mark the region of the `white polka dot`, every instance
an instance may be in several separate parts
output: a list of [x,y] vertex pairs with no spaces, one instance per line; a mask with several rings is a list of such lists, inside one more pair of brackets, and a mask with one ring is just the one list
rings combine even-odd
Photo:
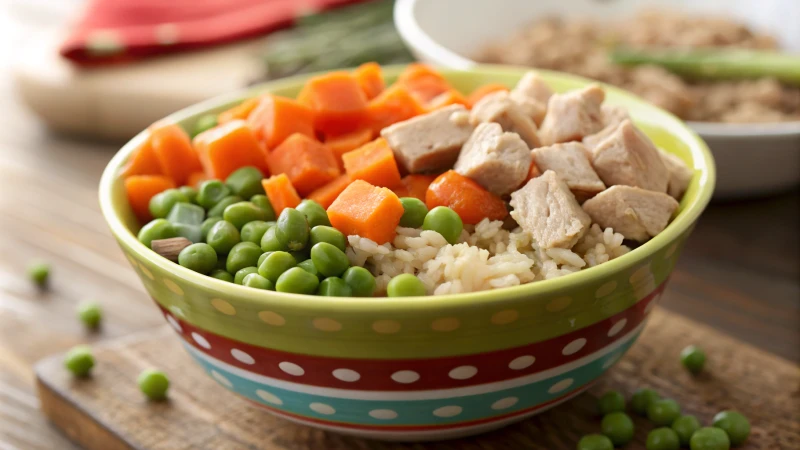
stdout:
[[177,26],[173,23],[165,23],[158,25],[155,29],[155,34],[157,42],[162,45],[170,45],[174,44],[178,42],[179,30]]
[[602,365],[602,369],[607,369],[616,363],[622,355],[621,353],[615,353],[606,359]]
[[86,38],[85,42],[87,52],[96,56],[104,56],[118,53],[124,49],[120,36],[115,30],[100,29],[91,32]]
[[185,315],[181,308],[180,308],[176,306],[170,306],[169,309],[171,311],[173,315],[178,317],[181,318],[185,318]]
[[213,298],[210,302],[213,307],[218,311],[226,315],[236,315],[236,310],[232,304],[227,301],[223,299],[217,298]]
[[608,337],[612,337],[620,333],[625,327],[627,323],[627,319],[623,318],[623,319],[619,321],[612,326],[607,333]]
[[163,282],[168,289],[175,294],[181,297],[184,293],[182,289],[174,282],[171,280],[167,279],[163,279]]
[[565,346],[562,351],[562,354],[566,356],[574,354],[578,352],[584,347],[587,342],[586,338],[579,338],[574,340]]
[[235,359],[245,364],[251,365],[255,363],[255,359],[250,355],[245,352],[238,349],[232,349],[231,354]]
[[514,310],[504,310],[493,314],[490,320],[492,324],[499,325],[503,325],[511,323],[516,321],[519,317],[518,311]]
[[453,417],[459,415],[463,411],[462,407],[454,405],[446,406],[438,408],[433,411],[433,415],[443,418],[448,418]]
[[215,370],[212,369],[211,372],[212,377],[217,381],[224,386],[228,388],[232,388],[234,386],[233,385],[230,380],[229,380],[224,376]]
[[530,367],[535,361],[535,357],[531,355],[524,355],[518,357],[514,359],[509,363],[508,367],[513,370],[521,370]]
[[349,382],[354,382],[359,380],[361,376],[358,372],[349,369],[343,368],[335,369],[332,373],[334,377],[342,381]]
[[258,317],[264,322],[270,325],[275,326],[283,326],[286,322],[284,317],[274,312],[270,311],[262,311],[258,313]]
[[148,269],[143,265],[139,264],[139,268],[140,270],[145,276],[151,280],[154,280],[155,278],[151,271]]
[[310,403],[309,408],[314,412],[325,415],[331,415],[336,413],[336,410],[331,406],[326,404],[320,403]]
[[598,288],[595,294],[596,298],[601,298],[605,297],[609,295],[615,291],[617,287],[617,281],[611,281],[604,284]]
[[518,397],[507,397],[502,399],[498,400],[491,405],[492,410],[500,410],[509,408],[513,406],[518,403]]
[[305,372],[303,368],[296,364],[289,362],[284,361],[278,364],[279,368],[284,372],[290,375],[297,376],[302,376]]
[[191,335],[192,339],[200,346],[206,349],[210,349],[211,345],[206,338],[199,334],[195,332],[192,332]]
[[420,379],[420,375],[416,372],[408,370],[403,370],[395,372],[391,376],[392,380],[399,383],[405,384],[409,384],[417,381]]
[[676,242],[670,246],[664,256],[664,259],[669,259],[674,253],[677,249],[678,243]]
[[317,318],[312,321],[313,327],[321,331],[332,332],[341,330],[342,326],[338,321],[328,318]]
[[377,409],[369,412],[370,416],[376,419],[385,420],[389,420],[394,419],[399,415],[395,411],[387,409]]
[[170,314],[166,314],[165,316],[167,321],[174,330],[179,333],[182,333],[182,328],[178,321]]
[[649,263],[639,268],[630,276],[629,280],[631,284],[635,285],[648,278],[652,276]]
[[471,366],[460,366],[453,369],[448,374],[450,378],[460,380],[465,380],[473,377],[478,371],[477,367]]
[[275,395],[269,392],[257,388],[256,392],[257,396],[269,403],[277,405],[282,405],[283,401]]
[[574,383],[574,379],[568,378],[558,382],[553,385],[548,389],[548,393],[555,394],[563,391],[569,388]]

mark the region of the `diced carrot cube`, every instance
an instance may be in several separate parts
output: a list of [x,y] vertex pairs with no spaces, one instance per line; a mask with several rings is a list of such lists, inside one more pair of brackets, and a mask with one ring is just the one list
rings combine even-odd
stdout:
[[340,169],[343,170],[342,155],[355,149],[365,144],[371,140],[373,136],[373,132],[371,128],[362,128],[362,129],[341,135],[335,136],[326,136],[324,142],[327,147],[330,148],[336,158],[338,164]]
[[329,219],[332,225],[347,236],[356,235],[370,239],[379,244],[383,244],[393,240],[404,210],[399,198],[390,190],[386,188],[374,186],[364,180],[356,180],[349,184],[330,206],[327,210]]
[[179,186],[185,184],[190,174],[203,169],[198,157],[192,146],[191,140],[188,134],[177,124],[162,121],[154,124],[149,129],[151,134],[150,141],[153,150],[158,160],[163,174],[169,176]]
[[385,83],[382,74],[380,65],[374,62],[370,62],[361,65],[356,70],[354,74],[361,88],[369,101],[379,95],[385,89]]
[[162,172],[158,158],[151,145],[149,135],[132,154],[120,174],[123,178],[135,175],[160,175]]
[[336,159],[331,150],[323,144],[314,139],[299,133],[295,133],[289,137],[269,154],[268,161],[270,169],[273,174],[285,173],[299,194],[304,196],[334,179],[341,174]]
[[343,155],[343,163],[347,174],[354,180],[360,179],[377,186],[393,188],[400,184],[400,174],[392,151],[385,139],[378,138],[354,150]]
[[504,220],[508,215],[508,211],[502,199],[488,191],[471,179],[459,174],[452,169],[437,177],[430,185],[426,194],[426,204],[430,210],[438,206],[446,206],[454,210],[461,218],[465,224],[476,224],[485,218],[492,220]]
[[436,96],[426,104],[426,110],[431,111],[451,105],[456,104],[467,105],[468,101],[466,97],[455,89],[451,89]]
[[283,142],[286,138],[295,133],[299,133],[311,137],[315,136],[313,123],[315,115],[311,109],[292,99],[271,95],[266,95],[261,98],[259,103],[248,116],[247,122],[254,132],[256,137],[264,143],[268,150],[272,150]]
[[217,119],[218,124],[223,124],[235,120],[246,120],[252,111],[256,108],[259,103],[259,97],[253,97],[244,100],[240,103],[218,114]]
[[259,169],[264,175],[268,174],[266,159],[266,153],[262,145],[256,138],[253,132],[243,120],[236,119],[201,133],[194,138],[194,145],[200,157],[204,169],[209,178],[224,179],[231,173],[242,167],[253,166]]
[[186,185],[197,188],[203,182],[210,178],[204,172],[195,172],[190,175]]
[[426,194],[429,186],[437,176],[433,175],[427,175],[414,174],[405,176],[401,180],[401,185],[393,190],[399,197],[413,197],[425,202],[426,198]]
[[175,182],[169,177],[162,175],[134,175],[127,177],[124,181],[125,187],[129,204],[136,217],[143,223],[149,222],[152,218],[149,208],[150,199],[157,194],[165,190],[176,187]]
[[361,128],[366,120],[367,112],[367,98],[354,76],[348,72],[337,71],[309,79],[299,97],[301,101],[311,107],[315,114],[315,129],[325,134],[335,135],[342,134]]
[[532,161],[529,170],[526,180],[526,181],[539,176],[542,174],[535,162],[536,161]]
[[408,66],[398,77],[397,83],[406,86],[414,97],[422,104],[426,104],[434,98],[452,88],[442,75],[430,67],[424,64],[415,63]]
[[315,190],[307,196],[307,198],[315,201],[327,209],[341,193],[352,181],[350,177],[347,174],[343,174],[325,185]]
[[425,109],[419,101],[413,97],[407,87],[403,86],[402,84],[396,83],[382,92],[379,96],[370,101],[367,109],[370,125],[375,135],[378,135],[383,128],[398,122],[403,121],[424,113]]
[[488,83],[477,88],[471,93],[467,97],[467,106],[471,108],[481,99],[487,95],[496,92],[504,91],[506,92],[510,91],[508,87],[502,84],[498,83]]
[[262,185],[271,204],[277,216],[286,208],[294,208],[299,205],[301,199],[286,174],[278,174],[262,180]]

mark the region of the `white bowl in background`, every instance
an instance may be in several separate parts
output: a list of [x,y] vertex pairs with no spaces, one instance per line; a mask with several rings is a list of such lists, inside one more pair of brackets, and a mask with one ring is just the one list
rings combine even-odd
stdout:
[[[800,0],[706,0],[699,2],[695,0],[560,0],[556,1],[508,0],[397,0],[395,6],[395,24],[404,41],[415,56],[422,61],[450,68],[467,69],[479,64],[469,57],[487,43],[503,39],[538,17],[553,16],[604,19],[612,20],[632,14],[642,7],[661,7],[665,9],[730,16],[754,28],[776,36],[782,48],[794,52],[800,52]],[[788,189],[800,185],[800,121],[768,124],[736,124],[701,122],[688,123],[707,143],[714,154],[718,172],[715,199],[762,195]]]

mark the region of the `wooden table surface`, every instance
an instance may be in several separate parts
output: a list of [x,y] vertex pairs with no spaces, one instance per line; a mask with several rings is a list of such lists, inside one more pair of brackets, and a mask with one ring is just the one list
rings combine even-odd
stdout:
[[[108,231],[99,211],[96,190],[101,172],[118,145],[86,142],[50,134],[15,100],[8,78],[0,78],[0,109],[3,119],[0,129],[0,449],[77,449],[42,417],[38,409],[32,366],[37,360],[80,343],[122,335],[160,325],[163,319],[154,307]],[[794,362],[800,362],[800,245],[797,234],[800,229],[800,190],[768,199],[712,205],[700,221],[675,272],[663,305],[668,309],[690,317]],[[74,315],[76,303],[91,298],[102,304],[106,317],[101,332],[88,334]],[[52,263],[51,290],[41,293],[26,278],[26,265],[37,258]]]

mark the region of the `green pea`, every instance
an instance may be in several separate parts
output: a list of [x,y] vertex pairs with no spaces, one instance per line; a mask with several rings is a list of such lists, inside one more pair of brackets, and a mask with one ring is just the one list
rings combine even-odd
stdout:
[[276,221],[276,215],[270,201],[266,195],[259,194],[251,197],[250,202],[258,206],[264,210],[268,221]]
[[266,252],[279,251],[286,251],[289,249],[279,241],[276,235],[277,229],[276,225],[268,228],[262,237],[260,244],[262,251]]
[[176,237],[177,237],[176,231],[170,222],[163,218],[161,219],[154,219],[143,227],[138,234],[138,240],[150,249],[152,240],[166,239]]
[[217,126],[218,122],[216,114],[205,114],[197,119],[194,124],[192,128],[191,137],[193,138],[199,134],[203,132],[213,128]]
[[265,278],[257,273],[252,273],[244,277],[242,284],[245,286],[265,290],[276,290],[273,282]]
[[425,217],[423,223],[423,229],[435,231],[442,235],[450,244],[457,244],[464,226],[460,217],[449,207],[439,206],[432,209]]
[[651,403],[647,409],[647,418],[657,426],[668,426],[680,416],[681,409],[679,404],[675,400],[669,399],[662,399]]
[[102,319],[102,309],[98,303],[91,301],[84,301],[79,304],[77,308],[77,313],[78,317],[88,329],[95,329],[99,326]]
[[197,243],[203,241],[202,229],[200,225],[192,225],[180,223],[173,223],[173,227],[177,236],[184,237],[193,242],[193,243]]
[[189,201],[189,202],[193,204],[197,202],[196,201],[198,193],[197,189],[194,188],[190,186],[181,186],[179,189]]
[[226,262],[226,270],[230,273],[235,273],[239,270],[246,267],[255,266],[262,252],[259,246],[251,242],[240,242],[233,247],[228,255]]
[[83,345],[72,347],[65,355],[64,362],[65,367],[74,375],[78,377],[86,377],[94,366],[94,359],[90,347]]
[[207,210],[211,209],[220,201],[224,198],[230,195],[231,191],[225,184],[218,180],[207,180],[202,182],[198,190],[198,194],[196,200],[198,204]]
[[614,446],[611,440],[607,437],[603,435],[597,434],[590,434],[592,435],[587,435],[581,438],[577,446],[577,450],[613,450]]
[[234,282],[234,276],[230,274],[230,273],[223,269],[217,269],[212,271],[209,276],[220,280],[232,283]]
[[231,222],[241,230],[247,223],[254,221],[261,221],[263,222],[266,217],[264,210],[250,202],[239,202],[226,207],[223,213],[223,218],[227,221]]
[[299,267],[293,267],[280,275],[275,285],[278,292],[294,293],[301,294],[314,294],[318,288],[319,278]]
[[261,240],[264,234],[269,227],[268,222],[260,220],[255,220],[245,224],[241,229],[241,233],[240,233],[242,241],[252,242],[260,245]]
[[623,412],[615,412],[604,416],[601,422],[601,427],[602,433],[610,439],[615,446],[620,446],[632,441],[634,434],[634,424],[628,415]]
[[353,297],[372,297],[377,286],[374,276],[366,269],[362,267],[355,266],[348,268],[342,276],[342,278],[351,288]]
[[302,213],[307,219],[308,226],[312,228],[320,225],[329,226],[331,225],[326,211],[317,201],[307,199],[300,202],[300,204],[295,208]]
[[237,228],[232,224],[226,221],[222,220],[213,225],[206,236],[206,241],[215,251],[219,255],[223,255],[228,254],[233,247],[240,242],[240,234]]
[[605,415],[614,412],[625,412],[625,399],[623,395],[617,391],[608,391],[602,396],[600,398],[598,402],[598,408],[601,415]]
[[150,199],[149,208],[151,215],[155,218],[165,218],[167,216],[174,205],[180,202],[189,202],[189,200],[179,189],[167,189],[157,194]]
[[201,225],[201,234],[204,240],[205,240],[209,232],[214,225],[215,224],[223,220],[221,217],[211,217],[204,220]]
[[696,346],[690,345],[685,348],[681,351],[680,358],[682,363],[687,370],[693,374],[699,374],[703,369],[706,360],[706,356],[703,350]]
[[335,297],[348,297],[352,296],[352,290],[347,283],[344,282],[341,278],[335,277],[328,277],[321,281],[317,290],[317,295]]
[[726,432],[722,429],[710,427],[705,427],[696,431],[692,436],[690,440],[690,450],[729,450],[731,445],[730,440]]
[[257,262],[257,263],[256,267],[260,267],[260,266],[263,262],[272,252],[265,252],[263,253],[262,253]]
[[672,428],[662,427],[650,431],[646,440],[646,450],[679,450],[681,444],[678,436]]
[[305,247],[308,242],[310,231],[305,215],[299,211],[293,208],[285,208],[281,213],[277,222],[275,236],[280,243],[291,251],[295,251],[300,250]]
[[404,197],[399,199],[404,209],[404,212],[400,220],[399,226],[411,228],[418,228],[423,226],[424,219],[428,213],[428,208],[421,200],[411,197]]
[[323,276],[319,273],[319,272],[311,259],[306,260],[298,263],[297,266],[310,273],[318,277],[318,278]]
[[29,278],[38,286],[42,287],[46,285],[49,278],[50,268],[49,264],[41,262],[37,262],[30,265],[27,270]]
[[699,421],[695,416],[689,415],[685,415],[677,418],[670,426],[677,435],[682,446],[688,446],[692,435],[702,427]]
[[204,243],[196,243],[185,248],[178,254],[178,263],[182,266],[199,273],[206,274],[210,273],[215,267],[217,263],[217,253],[211,245]]
[[244,278],[248,275],[253,274],[258,274],[258,268],[253,266],[249,266],[251,267],[246,267],[239,270],[235,273],[234,279],[234,283],[242,286]]
[[288,252],[276,251],[270,254],[258,267],[258,273],[265,278],[275,283],[276,283],[281,274],[296,266],[296,260]]
[[631,409],[636,413],[643,416],[646,416],[648,407],[653,403],[660,399],[660,395],[655,391],[651,389],[638,389],[633,395],[631,401]]
[[205,217],[205,210],[199,206],[191,203],[183,202],[179,202],[173,206],[166,218],[170,222],[174,224],[180,223],[183,224],[201,226]]
[[229,206],[237,203],[242,202],[242,198],[238,196],[232,195],[222,199],[213,207],[208,211],[208,217],[223,217],[225,209]]
[[727,434],[731,444],[735,447],[744,443],[747,439],[750,433],[750,425],[748,419],[743,415],[734,411],[723,411],[714,416],[713,422],[713,427],[721,429]]
[[138,385],[141,391],[148,399],[156,401],[165,399],[169,388],[170,383],[168,377],[164,372],[154,369],[146,369],[140,373],[137,379]]
[[225,181],[226,185],[230,188],[233,193],[243,198],[250,198],[255,195],[263,195],[265,192],[261,182],[263,178],[262,172],[254,166],[247,166],[236,170],[229,175]]
[[321,242],[314,245],[311,250],[311,259],[320,273],[327,277],[342,275],[350,266],[349,260],[344,252],[335,246],[326,242]]
[[419,296],[426,296],[426,290],[424,284],[415,276],[411,274],[400,274],[391,279],[387,286],[387,296],[392,297]]
[[346,249],[346,238],[343,233],[332,227],[323,225],[317,225],[312,228],[310,232],[310,238],[311,246],[321,242],[326,242],[335,246],[344,252]]
[[310,250],[306,249],[302,249],[304,250],[288,252],[295,258],[295,260],[297,263],[305,261],[310,259]]

